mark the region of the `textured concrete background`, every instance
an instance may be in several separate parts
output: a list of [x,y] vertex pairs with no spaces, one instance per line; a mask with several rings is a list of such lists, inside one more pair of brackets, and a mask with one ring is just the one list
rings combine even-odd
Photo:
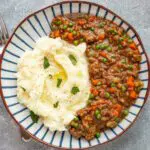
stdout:
[[[118,14],[122,17],[127,21],[133,25],[138,32],[148,53],[150,54],[150,0],[94,0],[90,1],[97,2],[109,8]],[[110,143],[97,147],[91,149],[93,150],[146,150],[150,150],[150,97],[147,102],[136,123],[124,134],[118,139]],[[54,150],[53,148],[49,148],[46,146],[41,144],[34,141],[27,143],[22,142],[19,135],[18,128],[13,121],[9,116],[0,99],[0,150]],[[59,1],[57,0],[0,0],[0,13],[3,17],[5,21],[10,34],[13,30],[18,23],[20,21],[26,16],[32,12],[46,6]]]

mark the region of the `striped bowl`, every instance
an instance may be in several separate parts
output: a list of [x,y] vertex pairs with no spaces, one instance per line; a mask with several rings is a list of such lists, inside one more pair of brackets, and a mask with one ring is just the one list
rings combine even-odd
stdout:
[[[66,1],[49,6],[34,13],[25,18],[17,27],[12,35],[9,40],[3,51],[1,59],[0,74],[0,92],[4,103],[7,110],[11,116],[16,122],[20,126],[24,129],[29,133],[31,137],[47,145],[59,148],[72,149],[77,149],[88,148],[100,144],[106,143],[118,137],[123,133],[133,124],[142,108],[145,103],[148,96],[148,91],[150,87],[150,67],[148,62],[148,58],[144,49],[143,45],[139,36],[133,27],[128,23],[116,14],[110,10],[98,4],[82,1]],[[99,16],[111,20],[119,26],[123,27],[127,33],[135,42],[142,56],[142,60],[140,64],[141,68],[139,72],[140,79],[144,82],[144,86],[139,95],[136,101],[129,110],[129,115],[124,119],[120,122],[116,128],[107,130],[101,133],[101,138],[96,138],[88,142],[82,138],[78,139],[73,138],[68,132],[52,132],[47,128],[40,122],[36,123],[33,123],[29,113],[29,110],[18,102],[16,93],[17,83],[17,79],[15,75],[17,71],[17,64],[19,59],[25,51],[32,51],[34,47],[35,41],[42,36],[49,35],[51,28],[50,23],[55,16],[59,15],[63,15],[67,13],[73,13],[76,12],[82,12]]]

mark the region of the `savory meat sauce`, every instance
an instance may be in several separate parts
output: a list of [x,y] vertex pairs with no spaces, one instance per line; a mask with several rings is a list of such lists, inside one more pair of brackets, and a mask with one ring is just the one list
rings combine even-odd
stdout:
[[139,92],[143,85],[138,76],[138,72],[140,68],[139,64],[141,60],[141,56],[138,49],[136,45],[133,41],[126,33],[123,29],[112,22],[102,18],[89,15],[85,14],[71,14],[73,15],[58,16],[54,18],[51,24],[52,30],[50,37],[54,38],[59,37],[75,45],[77,45],[82,42],[86,42],[87,44],[86,55],[89,62],[89,71],[91,83],[91,92],[87,106],[87,107],[82,109],[77,112],[77,117],[73,120],[71,122],[69,126],[69,130],[72,135],[77,138],[83,137],[87,140],[90,140],[95,137],[100,137],[100,132],[106,129],[116,127],[119,122],[128,114],[128,109],[135,101],[138,96]]

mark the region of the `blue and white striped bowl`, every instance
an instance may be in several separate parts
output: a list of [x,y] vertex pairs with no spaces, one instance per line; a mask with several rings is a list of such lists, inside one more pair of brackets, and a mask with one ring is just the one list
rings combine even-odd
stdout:
[[[147,56],[140,38],[134,28],[116,14],[104,7],[100,5],[88,2],[76,1],[71,1],[73,2],[66,1],[49,6],[32,14],[26,18],[19,24],[10,38],[8,42],[3,51],[2,56],[0,75],[0,90],[2,97],[4,103],[7,110],[19,126],[23,127],[31,136],[33,138],[45,144],[56,147],[68,149],[73,149],[88,148],[96,145],[105,143],[114,139],[118,137],[128,129],[136,119],[143,106],[145,103],[148,96],[148,91],[150,87],[150,69]],[[101,137],[97,139],[94,139],[89,142],[83,139],[82,138],[78,140],[74,138],[67,132],[52,132],[41,123],[33,123],[27,108],[20,104],[18,102],[16,94],[17,82],[17,78],[14,76],[17,71],[17,64],[19,59],[25,51],[32,51],[34,47],[35,41],[42,36],[49,35],[51,28],[50,23],[54,17],[58,15],[62,15],[68,13],[72,13],[76,12],[82,12],[95,15],[100,16],[113,21],[118,25],[123,27],[129,36],[134,40],[137,45],[142,56],[142,60],[140,64],[141,68],[139,75],[144,84],[144,86],[139,95],[134,105],[133,104],[129,111],[129,114],[126,118],[122,120],[116,128],[107,130],[101,133]]]

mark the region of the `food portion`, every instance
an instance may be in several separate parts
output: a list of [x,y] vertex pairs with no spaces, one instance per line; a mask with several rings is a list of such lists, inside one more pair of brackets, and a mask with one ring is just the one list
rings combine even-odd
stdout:
[[75,46],[59,38],[54,39],[47,37],[41,37],[36,43],[34,50],[25,52],[21,58],[18,64],[17,83],[17,94],[19,102],[23,104],[31,110],[31,117],[33,122],[37,122],[39,118],[43,122],[45,126],[49,127],[51,131],[57,130],[62,131],[66,130],[67,125],[75,118],[77,111],[85,107],[87,103],[90,91],[90,85],[88,69],[88,63],[85,55],[86,45],[85,43]]
[[134,103],[143,85],[141,81],[138,76],[138,71],[140,70],[140,66],[141,56],[137,47],[133,40],[129,37],[123,29],[110,21],[102,18],[88,15],[84,14],[73,14],[71,15],[59,16],[53,19],[51,24],[52,30],[50,37],[54,38],[61,37],[61,39],[65,40],[72,44],[76,46],[85,41],[87,45],[86,51],[86,55],[89,63],[88,67],[89,71],[91,85],[89,98],[87,106],[81,110],[77,111],[77,116],[70,122],[69,126],[69,130],[72,135],[77,138],[83,137],[87,140],[91,140],[95,137],[100,137],[100,132],[106,129],[116,127],[119,122],[128,114],[128,110],[130,106]]

